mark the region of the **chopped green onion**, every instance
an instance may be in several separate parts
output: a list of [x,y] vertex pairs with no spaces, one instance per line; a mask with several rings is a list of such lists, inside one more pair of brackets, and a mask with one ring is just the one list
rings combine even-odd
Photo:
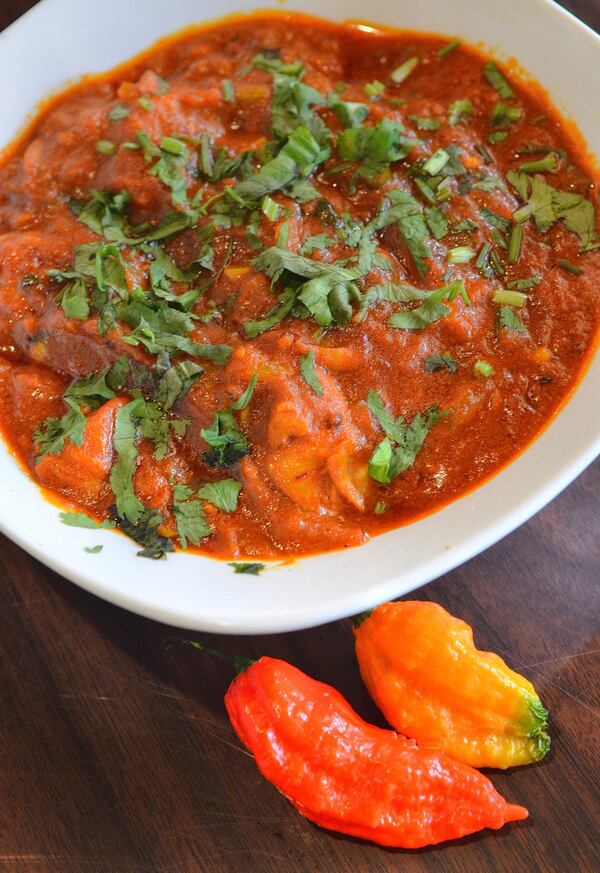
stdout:
[[514,92],[500,70],[496,63],[492,61],[489,61],[484,64],[483,73],[487,80],[503,99],[508,99],[515,96]]
[[460,246],[452,248],[448,252],[448,262],[452,264],[459,264],[468,262],[475,256],[476,252],[471,248],[467,246]]
[[495,290],[493,297],[493,301],[498,304],[511,306],[520,308],[520,307],[524,306],[527,301],[527,295],[518,291],[510,290]]
[[225,79],[222,83],[222,87],[223,97],[224,101],[228,103],[233,103],[235,100],[235,94],[233,84],[230,79]]
[[419,63],[419,58],[415,56],[407,60],[393,71],[390,76],[392,81],[397,84],[401,83],[409,76]]
[[488,142],[493,144],[497,144],[506,140],[508,136],[508,131],[495,131],[490,133],[487,138]]
[[462,120],[473,114],[473,105],[470,99],[467,98],[463,99],[456,99],[449,107],[449,112],[448,121],[451,126],[457,126],[460,122]]
[[535,275],[530,278],[525,278],[511,281],[507,282],[507,288],[517,290],[524,290],[528,289],[537,285],[541,282],[541,276]]
[[153,104],[151,100],[147,97],[140,97],[137,102],[140,107],[146,111],[149,112],[153,109]]
[[450,160],[450,154],[442,148],[440,148],[431,156],[427,160],[423,165],[423,170],[432,176],[437,175]]
[[106,139],[103,139],[96,142],[96,149],[99,153],[109,155],[114,154],[117,148],[114,142]]
[[513,221],[518,224],[522,223],[530,218],[532,214],[533,210],[531,204],[525,204],[524,206],[517,210],[513,213]]
[[507,256],[509,263],[513,264],[517,262],[519,258],[523,238],[524,228],[523,223],[514,223],[509,240]]
[[554,171],[558,165],[556,154],[552,153],[540,159],[524,163],[520,165],[520,170],[525,173],[529,174]]
[[263,199],[261,205],[261,210],[269,220],[269,221],[274,222],[277,218],[279,211],[279,206],[270,196],[266,195]]
[[438,50],[437,55],[439,58],[443,58],[447,56],[460,46],[460,40],[454,39],[447,44]]
[[377,502],[374,507],[374,513],[377,514],[382,514],[386,511],[387,507],[387,503],[384,501],[377,501]]
[[558,264],[561,268],[570,273],[574,275],[580,275],[584,273],[583,269],[567,260],[563,259],[559,259]]
[[495,127],[506,127],[521,120],[524,113],[522,108],[518,107],[508,106],[498,101],[494,106],[491,119],[492,123]]
[[170,136],[166,136],[161,139],[160,148],[161,150],[175,156],[181,156],[185,154],[186,150],[186,145],[182,141]]
[[473,366],[473,371],[474,375],[478,378],[488,378],[494,373],[494,369],[492,365],[488,362],[484,360],[478,359]]
[[385,85],[381,82],[377,80],[372,81],[374,82],[367,83],[364,87],[364,91],[367,97],[372,98],[379,96],[385,91]]

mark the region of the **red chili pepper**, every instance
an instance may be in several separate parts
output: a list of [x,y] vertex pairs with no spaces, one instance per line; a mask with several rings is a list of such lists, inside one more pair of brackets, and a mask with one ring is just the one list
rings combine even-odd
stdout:
[[416,848],[464,836],[488,827],[496,830],[508,822],[523,819],[529,814],[523,807],[507,803],[483,774],[440,753],[420,750],[415,743],[392,731],[372,726],[362,720],[337,690],[312,679],[284,661],[263,657],[239,675],[231,684],[225,696],[226,707],[237,734],[254,756],[260,772],[282,792],[302,815],[321,826],[391,847]]

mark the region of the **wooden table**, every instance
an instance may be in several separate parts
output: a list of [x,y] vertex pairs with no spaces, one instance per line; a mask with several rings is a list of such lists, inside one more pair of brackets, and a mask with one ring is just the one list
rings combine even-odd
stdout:
[[[251,758],[241,749],[224,712],[222,697],[232,674],[228,665],[184,648],[164,649],[163,642],[173,630],[108,605],[53,574],[4,538],[0,552],[0,871],[11,873],[344,873],[432,872],[445,873],[593,873],[600,870],[600,525],[598,517],[600,463],[596,463],[542,513],[483,555],[419,591],[417,597],[436,600],[474,625],[479,645],[505,653],[510,664],[532,677],[552,715],[553,751],[546,762],[492,777],[496,785],[509,799],[525,804],[532,813],[528,822],[463,840],[453,846],[414,852],[389,851],[328,833],[305,822],[258,773]],[[210,642],[231,652],[282,657],[340,689],[364,717],[382,723],[357,675],[349,622],[340,622],[306,632],[259,638],[222,638]],[[567,5],[600,30],[600,0],[572,0]],[[33,4],[27,0],[1,0],[0,29]]]

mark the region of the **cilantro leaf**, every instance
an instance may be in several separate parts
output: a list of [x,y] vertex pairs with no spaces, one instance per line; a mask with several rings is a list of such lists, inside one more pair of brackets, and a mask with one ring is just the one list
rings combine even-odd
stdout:
[[259,374],[255,373],[251,378],[247,387],[237,400],[231,404],[233,410],[240,411],[246,409],[251,400],[259,380]]
[[254,562],[232,562],[228,564],[234,569],[234,573],[238,574],[257,575],[267,567],[264,563]]
[[511,306],[500,306],[498,312],[498,324],[500,328],[523,334],[527,333],[527,329],[519,317]]
[[323,394],[323,388],[314,368],[314,352],[311,350],[300,357],[300,371],[303,378],[307,385],[321,398]]
[[80,279],[76,280],[65,285],[57,297],[57,302],[60,302],[66,317],[84,321],[88,319],[90,311],[87,288],[84,280]]
[[157,530],[159,526],[163,521],[163,517],[153,509],[145,508],[139,513],[136,523],[131,522],[127,517],[118,517],[116,521],[118,528],[131,539],[144,547],[137,554],[141,556],[156,560],[165,558],[167,553],[175,551],[172,541],[168,538],[159,534]]
[[249,453],[249,445],[246,437],[239,427],[235,419],[231,408],[226,408],[216,412],[214,419],[210,426],[201,430],[200,435],[210,448],[202,454],[203,461],[210,466],[225,468],[231,465]]
[[238,499],[241,488],[241,483],[234,479],[229,478],[218,481],[207,483],[199,490],[198,496],[209,502],[221,511],[229,513],[234,512],[237,508]]
[[387,195],[376,218],[367,225],[367,232],[375,232],[396,223],[411,255],[419,276],[423,276],[429,270],[425,259],[431,257],[431,251],[428,243],[429,235],[422,207],[416,199],[406,192],[399,190],[391,190]]
[[342,101],[338,94],[330,94],[327,100],[327,104],[337,115],[346,128],[355,128],[360,127],[367,117],[371,108],[365,103]]
[[163,410],[167,411],[180,399],[187,393],[196,380],[204,372],[202,367],[190,360],[185,360],[172,366],[161,376],[157,386],[156,401]]
[[110,529],[115,527],[114,521],[106,520],[99,522],[87,515],[81,512],[59,512],[61,522],[69,526],[78,527],[89,529]]
[[173,510],[179,539],[183,548],[186,549],[189,542],[194,545],[199,545],[202,539],[212,534],[212,529],[207,521],[201,499],[197,495],[195,498],[191,488],[185,484],[179,483],[173,486]]
[[459,292],[464,299],[467,294],[462,280],[456,280],[431,292],[430,292],[422,304],[414,309],[408,311],[398,312],[391,316],[388,322],[392,327],[413,330],[421,330],[440,319],[449,314],[451,308],[442,301],[452,302]]
[[388,484],[397,476],[413,465],[429,431],[447,412],[440,411],[438,406],[432,406],[423,413],[417,413],[410,424],[406,424],[402,415],[395,419],[388,413],[379,394],[371,389],[368,395],[368,406],[371,413],[381,426],[386,436],[375,448],[369,461],[369,476],[381,484]]
[[596,211],[593,204],[582,195],[558,190],[537,176],[532,176],[514,171],[509,171],[507,178],[526,205],[514,214],[514,221],[521,222],[532,216],[539,231],[544,232],[558,220],[563,220],[567,229],[579,236],[582,245],[581,252],[591,251],[600,245],[596,228]]
[[450,354],[444,353],[446,354],[434,354],[426,358],[424,362],[424,368],[429,373],[433,373],[442,370],[447,370],[451,373],[455,373],[457,369],[457,364],[455,359]]
[[425,300],[431,292],[409,285],[397,283],[385,283],[370,286],[362,298],[360,305],[359,320],[364,319],[367,309],[378,301],[382,301],[394,303],[404,303]]
[[145,508],[143,504],[135,494],[133,486],[133,476],[136,468],[137,454],[137,438],[136,415],[143,400],[135,399],[119,409],[116,415],[113,434],[113,444],[116,455],[116,460],[111,469],[109,480],[115,499],[118,517],[124,519],[132,525],[137,525]]
[[327,234],[322,233],[316,235],[307,237],[300,247],[299,252],[302,255],[309,255],[316,250],[321,251],[335,244],[335,240]]
[[268,161],[256,172],[235,186],[225,189],[224,194],[226,199],[222,199],[214,205],[214,212],[226,214],[237,209],[243,212],[257,207],[266,195],[285,189],[300,178],[308,176],[328,155],[328,150],[322,148],[307,127],[299,126],[290,135],[276,157]]
[[71,398],[65,398],[65,402],[69,408],[61,418],[49,418],[45,420],[34,434],[34,442],[37,449],[36,462],[40,460],[46,453],[57,455],[61,452],[67,441],[78,446],[82,445],[86,418],[77,402]]
[[357,172],[366,179],[373,179],[388,168],[390,164],[407,156],[412,148],[413,141],[403,135],[403,127],[396,122],[386,117],[371,127],[363,127],[346,129],[339,134],[337,143],[338,151],[341,160],[347,160],[360,163]]

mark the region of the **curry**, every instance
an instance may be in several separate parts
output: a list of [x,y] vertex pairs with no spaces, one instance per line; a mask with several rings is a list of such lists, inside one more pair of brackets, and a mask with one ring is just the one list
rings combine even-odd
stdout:
[[546,95],[456,39],[327,23],[301,16],[261,14],[181,33],[111,73],[85,80],[49,102],[23,136],[4,153],[0,171],[0,427],[13,452],[39,484],[62,500],[69,524],[115,526],[142,545],[142,554],[157,558],[176,547],[195,548],[219,558],[290,556],[356,546],[370,537],[442,507],[502,468],[540,432],[564,401],[592,352],[600,314],[600,259],[593,174],[576,133],[553,109]]

